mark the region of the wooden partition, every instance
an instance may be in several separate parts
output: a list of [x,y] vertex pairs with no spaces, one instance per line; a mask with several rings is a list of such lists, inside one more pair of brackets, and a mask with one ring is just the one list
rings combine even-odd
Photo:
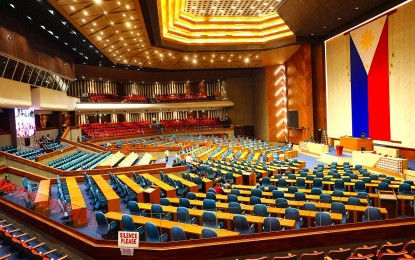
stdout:
[[[415,227],[415,218],[399,219],[369,222],[296,230],[227,237],[211,239],[198,239],[176,242],[156,243],[140,242],[140,248],[134,251],[134,256],[148,259],[181,258],[185,255],[191,255],[198,259],[206,259],[241,256],[252,254],[267,254],[299,249],[298,245],[305,245],[309,248],[317,249],[328,246],[335,246],[340,247],[346,244],[366,244],[378,240],[399,239],[403,241],[412,238]],[[0,197],[0,210],[14,219],[56,238],[61,244],[70,243],[69,246],[76,248],[95,259],[107,258],[130,259],[129,257],[121,257],[119,248],[117,246],[117,241],[96,240],[59,223],[54,222],[49,219],[10,202]]]

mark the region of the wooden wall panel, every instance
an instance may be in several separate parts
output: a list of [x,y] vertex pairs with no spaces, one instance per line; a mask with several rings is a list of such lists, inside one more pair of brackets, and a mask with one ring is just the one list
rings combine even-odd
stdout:
[[253,78],[254,85],[253,83],[254,90],[253,93],[254,105],[253,109],[254,113],[254,119],[255,137],[264,140],[269,140],[268,121],[268,106],[266,82],[266,77],[265,68],[256,68]]
[[312,74],[313,90],[313,110],[314,132],[314,136],[317,136],[318,129],[327,129],[326,99],[325,71],[325,64],[324,43],[319,43],[311,45]]
[[[38,30],[34,30],[21,20],[9,14],[4,10],[0,10],[1,23],[0,26],[0,52],[1,52],[41,67],[70,78],[75,78],[75,72],[73,56],[70,52],[60,46],[56,43],[45,36]],[[9,41],[8,36],[12,36]]]
[[287,100],[287,111],[298,110],[299,128],[297,129],[289,129],[288,136],[289,141],[293,143],[297,143],[308,138],[308,134],[314,134],[313,111],[313,100],[312,77],[311,52],[311,45],[304,45],[285,62],[286,72]]
[[277,119],[276,115],[277,109],[275,105],[277,101],[277,99],[275,95],[274,96],[275,90],[273,83],[274,73],[276,66],[270,66],[265,68],[266,83],[267,95],[267,109],[268,125],[269,141],[272,142],[276,142],[277,140]]

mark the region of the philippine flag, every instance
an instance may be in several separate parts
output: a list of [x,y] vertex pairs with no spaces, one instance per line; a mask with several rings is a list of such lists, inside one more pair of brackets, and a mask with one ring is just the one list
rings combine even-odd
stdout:
[[382,17],[354,30],[350,34],[350,56],[352,115],[352,135],[359,138],[363,132],[372,139],[390,141],[391,137],[390,120],[389,87],[388,58],[388,35],[387,16]]

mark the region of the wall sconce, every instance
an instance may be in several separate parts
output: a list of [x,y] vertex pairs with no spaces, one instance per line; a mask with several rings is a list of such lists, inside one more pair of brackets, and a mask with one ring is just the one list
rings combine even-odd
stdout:
[[13,36],[12,38],[12,35],[7,35],[7,39],[10,40],[12,40]]

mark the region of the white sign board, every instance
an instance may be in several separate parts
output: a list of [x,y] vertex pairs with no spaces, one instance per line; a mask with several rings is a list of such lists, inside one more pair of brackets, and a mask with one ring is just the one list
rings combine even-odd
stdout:
[[137,232],[131,232],[119,231],[118,234],[118,247],[127,248],[138,248],[139,246],[139,233]]
[[134,249],[132,248],[120,248],[121,254],[123,256],[133,256],[134,254]]

